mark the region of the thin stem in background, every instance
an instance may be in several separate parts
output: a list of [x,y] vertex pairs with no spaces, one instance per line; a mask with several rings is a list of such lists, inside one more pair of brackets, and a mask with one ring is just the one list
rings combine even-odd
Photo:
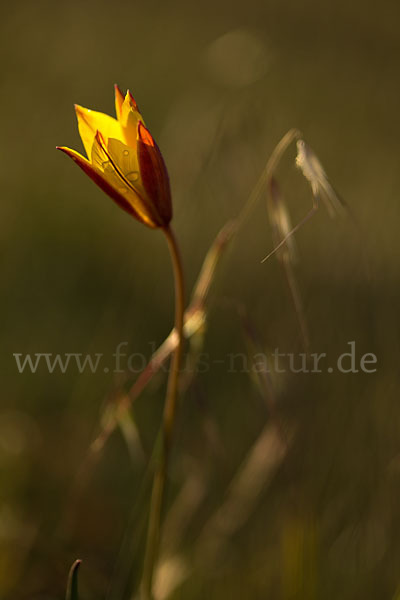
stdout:
[[318,209],[318,205],[317,202],[313,201],[313,206],[306,215],[302,218],[300,222],[295,225],[285,236],[272,251],[265,256],[261,261],[261,264],[265,262],[281,248],[287,241],[291,237],[307,222],[312,218]]
[[170,227],[164,229],[173,265],[175,288],[175,332],[178,339],[176,348],[173,355],[169,377],[163,416],[163,430],[161,456],[157,465],[153,483],[145,554],[141,587],[141,600],[152,600],[152,592],[153,575],[158,553],[160,533],[161,514],[165,491],[175,418],[179,374],[183,345],[184,299],[184,278],[181,258],[177,242]]

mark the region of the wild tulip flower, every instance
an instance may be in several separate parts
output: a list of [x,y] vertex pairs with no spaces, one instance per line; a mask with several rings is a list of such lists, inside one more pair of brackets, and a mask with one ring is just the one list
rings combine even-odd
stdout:
[[179,373],[183,344],[184,294],[184,281],[181,257],[176,239],[170,225],[172,214],[171,192],[167,170],[159,148],[145,125],[136,103],[128,90],[125,98],[119,88],[115,86],[116,118],[75,105],[80,135],[88,158],[73,150],[65,147],[57,147],[70,156],[89,177],[124,210],[139,221],[152,228],[161,228],[167,240],[173,266],[175,287],[175,330],[178,340],[171,363],[163,416],[163,441],[160,460],[154,477],[149,516],[148,530],[141,587],[142,600],[150,600],[152,596],[152,584],[154,568],[157,561],[162,506],[164,497],[175,416]]
[[66,147],[58,147],[75,161],[86,174],[124,210],[141,222],[152,228],[167,228],[172,216],[171,194],[168,173],[160,151],[152,136],[146,127],[133,97],[128,90],[125,98],[117,85],[115,85],[115,95],[116,119],[108,115],[75,105],[79,131],[87,157],[82,156],[79,152]]

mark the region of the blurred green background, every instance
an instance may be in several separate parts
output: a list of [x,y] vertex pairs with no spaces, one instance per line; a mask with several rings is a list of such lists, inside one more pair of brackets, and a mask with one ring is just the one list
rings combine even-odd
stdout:
[[[118,343],[128,341],[127,352],[150,356],[151,344],[160,345],[172,327],[173,295],[170,264],[163,237],[127,217],[54,146],[63,145],[81,149],[72,103],[114,114],[113,83],[132,91],[169,167],[174,200],[174,226],[182,248],[189,295],[209,246],[222,225],[243,207],[275,145],[289,128],[298,127],[322,161],[332,181],[355,214],[359,228],[344,220],[331,221],[323,208],[296,236],[300,259],[295,271],[310,331],[311,349],[334,358],[354,339],[358,357],[368,351],[379,357],[376,374],[274,374],[277,418],[268,411],[253,376],[219,362],[231,353],[248,352],[250,344],[235,306],[246,306],[260,351],[301,352],[299,331],[283,273],[276,257],[261,265],[260,260],[274,246],[263,194],[230,249],[216,278],[203,350],[211,368],[193,378],[183,398],[177,426],[163,551],[165,576],[157,587],[157,598],[398,599],[400,595],[400,414],[398,400],[399,360],[399,86],[399,2],[335,2],[262,0],[203,2],[37,2],[7,4],[1,22],[2,99],[0,236],[2,285],[0,450],[1,478],[0,523],[0,597],[6,600],[50,600],[63,598],[68,568],[75,558],[84,559],[80,578],[82,599],[124,600],[133,597],[141,567],[146,509],[149,493],[148,466],[165,395],[165,375],[158,375],[135,404],[132,422],[114,432],[97,461],[82,472],[91,442],[98,435],[105,400],[126,377],[103,372],[48,372],[43,365],[34,373],[19,373],[13,353],[102,353],[111,360]],[[295,151],[292,145],[277,171],[294,223],[302,219],[311,205],[310,190],[294,165]],[[291,441],[284,452],[268,433],[278,417]]]

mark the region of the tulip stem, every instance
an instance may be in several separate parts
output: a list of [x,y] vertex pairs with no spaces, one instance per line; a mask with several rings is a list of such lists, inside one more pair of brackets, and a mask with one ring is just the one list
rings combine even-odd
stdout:
[[141,589],[141,600],[152,600],[153,576],[159,548],[161,516],[165,492],[176,410],[176,404],[179,374],[183,345],[184,297],[184,278],[181,257],[178,245],[173,230],[169,226],[163,229],[167,240],[173,267],[175,290],[175,333],[179,339],[173,355],[169,375],[163,417],[161,455],[157,464],[153,482],[148,525]]

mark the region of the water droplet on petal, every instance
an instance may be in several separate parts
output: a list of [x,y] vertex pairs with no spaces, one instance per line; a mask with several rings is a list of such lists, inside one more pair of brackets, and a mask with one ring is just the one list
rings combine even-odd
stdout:
[[129,156],[129,151],[125,149],[123,152],[124,157],[125,156]]
[[128,181],[132,182],[136,182],[138,180],[139,176],[139,175],[138,171],[132,171],[128,173],[124,176],[128,179]]

